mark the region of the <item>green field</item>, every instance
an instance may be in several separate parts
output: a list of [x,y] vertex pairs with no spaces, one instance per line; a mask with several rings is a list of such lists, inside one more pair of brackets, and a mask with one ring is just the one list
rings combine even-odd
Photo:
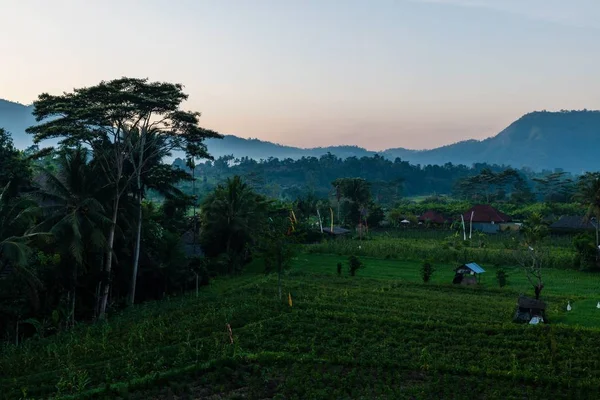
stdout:
[[[480,287],[452,286],[452,264],[438,264],[431,283],[420,283],[419,262],[361,257],[366,266],[356,277],[335,274],[338,261],[347,264],[347,256],[301,253],[283,279],[286,300],[277,300],[277,277],[251,272],[258,269],[258,262],[240,277],[216,279],[196,297],[192,295],[141,305],[110,318],[108,323],[78,326],[72,331],[44,339],[32,339],[18,346],[3,345],[0,361],[0,398],[130,398],[137,399],[200,398],[219,399],[232,398],[330,399],[353,398],[425,399],[600,398],[600,310],[595,308],[600,295],[600,275],[555,269],[546,271],[543,296],[549,305],[549,326],[518,325],[511,322],[518,293],[532,293],[520,270],[509,270],[509,285],[500,289],[495,280],[495,267],[485,265]],[[235,343],[231,344],[226,324],[230,325]],[[566,301],[572,301],[573,311],[566,313]],[[293,306],[288,305],[287,294],[292,296]]]

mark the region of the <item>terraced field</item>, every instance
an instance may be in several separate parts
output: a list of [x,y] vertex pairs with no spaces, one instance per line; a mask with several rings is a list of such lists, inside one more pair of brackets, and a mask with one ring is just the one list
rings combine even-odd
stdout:
[[[452,267],[439,265],[431,284],[418,283],[418,263],[364,258],[367,267],[355,277],[334,274],[338,256],[300,255],[284,280],[284,290],[291,295],[292,305],[277,299],[276,277],[249,273],[240,277],[216,280],[197,297],[188,296],[142,305],[114,317],[106,324],[80,325],[73,331],[45,339],[32,339],[19,346],[5,345],[0,356],[1,398],[176,398],[261,398],[306,399],[315,398],[464,399],[600,398],[600,331],[594,305],[600,280],[597,276],[570,271],[548,270],[546,296],[551,324],[540,326],[517,325],[510,322],[518,293],[528,290],[525,280],[514,271],[509,287],[495,288],[492,268],[480,288],[447,285]],[[567,300],[573,301],[573,311],[567,315],[563,308]]]

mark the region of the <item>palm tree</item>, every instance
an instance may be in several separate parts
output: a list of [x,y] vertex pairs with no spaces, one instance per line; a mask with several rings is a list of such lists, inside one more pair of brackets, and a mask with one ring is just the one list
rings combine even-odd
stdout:
[[48,238],[46,233],[34,233],[30,231],[40,211],[31,200],[17,197],[13,185],[19,184],[12,181],[5,186],[0,194],[0,273],[6,273],[13,272],[23,278],[28,287],[31,304],[36,311],[39,307],[38,289],[42,286],[34,271],[27,267],[27,263],[30,252],[30,245],[34,240]]
[[[147,190],[151,189],[168,198],[175,197],[182,197],[183,193],[175,186],[180,180],[189,179],[187,174],[182,171],[174,170],[170,165],[161,163],[163,158],[171,155],[170,149],[167,142],[169,140],[156,129],[150,129],[144,135],[140,135],[139,130],[132,131],[131,138],[135,150],[131,152],[132,158],[129,167],[131,173],[135,173],[137,177],[133,185],[133,192],[137,214],[135,220],[135,240],[133,256],[132,275],[128,295],[128,305],[134,305],[141,247],[142,227],[143,222],[142,203],[146,196]],[[143,158],[143,162],[138,161]]]
[[58,158],[58,170],[55,174],[45,169],[41,169],[42,184],[39,190],[33,195],[40,199],[44,220],[35,227],[36,232],[50,232],[55,239],[62,257],[66,259],[62,264],[68,266],[68,296],[71,302],[71,317],[74,321],[75,297],[78,276],[82,268],[89,266],[90,254],[104,250],[106,243],[105,229],[111,224],[101,199],[105,188],[98,184],[100,172],[93,164],[88,163],[88,150],[80,147],[73,150],[66,150]]
[[204,199],[201,208],[201,220],[203,224],[200,240],[207,254],[215,256],[223,253],[227,256],[229,272],[231,272],[241,264],[241,257],[247,246],[254,240],[255,236],[266,222],[266,212],[268,203],[264,197],[257,194],[237,175],[232,178],[228,178],[225,184],[220,185]]
[[588,220],[596,219],[594,223],[596,230],[596,247],[598,251],[600,243],[600,173],[589,173],[589,172],[579,178],[578,187],[578,191],[575,196],[578,201],[587,208],[585,217]]

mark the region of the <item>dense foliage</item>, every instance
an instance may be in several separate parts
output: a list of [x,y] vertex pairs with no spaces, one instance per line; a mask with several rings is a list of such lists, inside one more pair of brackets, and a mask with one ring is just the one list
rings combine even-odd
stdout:
[[[380,156],[340,158],[330,154],[319,157],[308,157],[297,160],[272,158],[259,161],[249,158],[222,157],[215,160],[197,164],[194,173],[202,180],[198,187],[200,195],[207,195],[219,182],[236,175],[241,176],[261,193],[270,197],[293,201],[297,198],[309,194],[324,198],[335,195],[330,184],[337,179],[351,177],[362,178],[369,182],[373,198],[378,204],[393,205],[403,197],[436,194],[453,194],[466,199],[475,197],[482,201],[507,200],[511,199],[521,204],[525,204],[534,201],[534,192],[538,191],[538,199],[543,200],[549,193],[542,193],[543,184],[534,180],[540,180],[552,173],[547,171],[536,173],[528,169],[515,170],[501,165],[475,164],[471,167],[449,163],[442,165],[414,165],[398,158],[393,161]],[[182,169],[189,169],[184,160],[176,159],[173,165]],[[561,182],[569,179],[570,175],[561,173]],[[190,193],[191,187],[187,183],[183,190]],[[492,185],[488,185],[485,178],[492,178]],[[479,181],[469,179],[480,175]],[[480,184],[485,186],[485,191],[480,191]]]
[[[185,112],[178,108],[186,97],[180,85],[152,82],[141,79],[122,78],[57,96],[42,94],[34,104],[34,113],[40,123],[28,129],[37,143],[53,137],[61,140],[57,149],[40,149],[36,146],[22,152],[15,149],[7,132],[0,130],[0,270],[0,329],[3,339],[18,343],[23,337],[34,335],[42,337],[50,333],[72,328],[77,321],[99,318],[128,301],[160,298],[170,293],[187,289],[191,278],[181,236],[190,228],[185,216],[190,200],[173,185],[188,176],[162,163],[162,158],[173,149],[185,150],[193,158],[209,157],[202,140],[219,135],[198,127],[198,114]],[[148,188],[160,192],[165,200],[160,207],[144,203],[144,194]],[[139,292],[134,292],[138,277],[145,283]]]

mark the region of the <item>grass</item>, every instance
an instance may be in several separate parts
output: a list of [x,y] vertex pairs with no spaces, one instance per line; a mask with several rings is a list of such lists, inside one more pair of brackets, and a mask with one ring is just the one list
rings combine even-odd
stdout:
[[[509,270],[509,285],[500,289],[495,280],[496,267],[481,264],[486,270],[478,287],[451,285],[453,264],[434,263],[436,270],[429,284],[420,282],[420,262],[360,257],[366,266],[354,277],[348,276],[346,255],[299,254],[283,279],[284,291],[293,298],[293,307],[277,298],[277,277],[259,274],[260,264],[257,260],[243,276],[216,279],[196,297],[191,295],[140,305],[111,317],[108,323],[92,325],[81,324],[71,331],[48,338],[28,340],[19,346],[5,344],[0,351],[0,398],[128,398],[132,399],[203,398],[259,398],[306,399],[353,398],[426,399],[599,398],[600,379],[600,311],[595,307],[599,297],[600,276],[569,270],[547,269],[543,296],[548,302],[551,325],[539,326],[518,325],[511,322],[517,296],[520,292],[532,293],[520,270]],[[337,276],[336,263],[344,263],[343,276]],[[230,341],[226,324],[232,328],[234,343]],[[568,299],[572,302],[572,312],[564,310]]]

